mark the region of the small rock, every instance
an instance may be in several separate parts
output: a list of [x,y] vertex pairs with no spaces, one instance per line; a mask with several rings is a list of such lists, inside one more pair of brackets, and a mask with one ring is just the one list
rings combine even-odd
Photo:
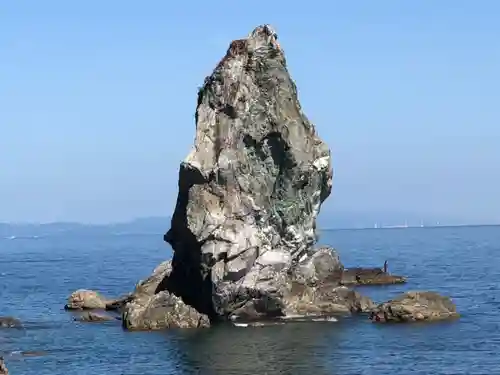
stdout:
[[5,364],[3,357],[0,357],[0,375],[9,375],[9,372]]
[[22,325],[21,321],[15,318],[11,317],[0,317],[0,328],[20,328],[23,326]]
[[118,320],[118,318],[110,316],[106,314],[104,314],[93,312],[87,312],[75,318],[75,320],[82,322],[100,322]]
[[76,310],[99,309],[106,309],[106,306],[111,302],[112,302],[101,296],[98,292],[90,290],[81,289],[72,293],[68,298],[67,304],[65,305],[65,309],[70,310]]
[[456,318],[460,317],[454,304],[449,297],[442,296],[435,292],[427,291],[411,291],[403,294],[387,302],[381,304],[372,310],[370,318],[373,322],[403,322],[426,321],[432,321]]
[[130,302],[125,306],[122,318],[124,328],[131,330],[154,330],[172,328],[191,328],[206,327],[210,326],[210,322],[207,316],[199,313],[193,308],[185,303],[178,297],[166,291],[162,291],[152,296],[143,295]]
[[294,295],[286,298],[287,306],[285,310],[285,315],[310,315],[319,316],[333,314],[338,314],[366,312],[370,311],[375,305],[369,298],[361,295],[357,292],[342,286],[337,286],[334,284],[327,284],[316,287],[295,285],[292,290]]

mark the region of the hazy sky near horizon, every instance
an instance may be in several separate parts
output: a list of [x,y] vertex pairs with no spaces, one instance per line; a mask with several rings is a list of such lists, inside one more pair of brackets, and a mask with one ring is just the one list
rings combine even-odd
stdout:
[[81,2],[20,0],[0,3],[0,221],[49,221],[72,220],[91,222],[121,221],[141,216],[170,215],[176,200],[178,164],[190,150],[195,130],[194,117],[197,89],[225,52],[231,40],[246,36],[258,24],[269,23],[276,28],[305,112],[332,149],[335,176],[333,193],[322,209],[327,212],[346,211],[406,212],[424,216],[445,216],[471,222],[500,222],[500,2],[455,0],[387,1],[274,1],[245,7],[233,1],[90,1]]

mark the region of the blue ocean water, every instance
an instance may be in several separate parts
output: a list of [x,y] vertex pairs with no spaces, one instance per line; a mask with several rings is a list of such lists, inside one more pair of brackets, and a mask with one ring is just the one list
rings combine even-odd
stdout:
[[19,351],[45,351],[46,355],[27,357],[14,354],[5,355],[11,375],[86,374],[160,375],[173,374],[229,375],[260,374],[343,374],[500,374],[500,227],[462,227],[458,228],[425,228],[323,231],[319,242],[337,247],[345,266],[381,266],[386,259],[391,272],[409,276],[407,285],[357,288],[377,301],[386,300],[403,291],[420,289],[437,291],[452,297],[463,315],[459,321],[424,324],[398,325],[375,325],[363,316],[322,323],[297,323],[278,326],[246,328],[223,326],[205,330],[174,330],[159,332],[124,332],[118,322],[91,324],[74,322],[70,313],[63,310],[66,297],[73,291],[80,288],[96,289],[112,297],[131,291],[138,280],[147,276],[157,264],[170,256],[170,251],[160,235],[117,235],[102,233],[82,236],[61,234],[35,238],[0,239],[0,316],[11,315],[19,318],[27,325],[25,330],[0,330],[0,352],[4,354]]

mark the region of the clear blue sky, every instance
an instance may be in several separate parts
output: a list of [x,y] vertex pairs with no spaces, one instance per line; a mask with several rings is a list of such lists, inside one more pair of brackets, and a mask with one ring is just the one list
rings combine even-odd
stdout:
[[90,222],[120,221],[142,216],[171,214],[176,199],[178,164],[188,152],[194,137],[194,116],[197,89],[225,52],[230,41],[247,35],[257,25],[270,22],[277,30],[292,76],[296,80],[303,108],[332,149],[335,174],[333,194],[324,206],[324,212],[349,211],[407,212],[425,216],[443,215],[472,222],[500,222],[500,1],[429,0],[411,1],[273,1],[244,5],[234,1],[50,1],[1,1],[0,6],[0,221],[44,221],[74,220]]

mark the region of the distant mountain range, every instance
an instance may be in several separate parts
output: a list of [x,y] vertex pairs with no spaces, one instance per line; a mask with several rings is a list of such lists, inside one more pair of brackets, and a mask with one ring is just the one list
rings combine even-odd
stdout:
[[[68,222],[60,222],[40,224],[32,223],[0,223],[0,238],[29,236],[30,237],[63,234],[67,235],[72,233],[80,235],[91,234],[164,234],[170,227],[170,217],[147,217],[135,219],[131,221],[106,224],[88,224]],[[417,215],[405,214],[371,213],[333,212],[322,212],[318,219],[318,228],[325,230],[330,229],[369,228],[389,226],[413,226],[460,225],[467,224],[460,221],[447,218],[423,218]]]
[[0,238],[11,237],[22,237],[27,236],[31,237],[63,234],[67,235],[72,233],[80,235],[91,234],[107,234],[111,233],[116,234],[164,234],[170,227],[170,218],[166,217],[148,217],[146,218],[140,218],[127,222],[104,224],[88,224],[72,222],[59,222],[39,224],[35,223],[0,223]]

